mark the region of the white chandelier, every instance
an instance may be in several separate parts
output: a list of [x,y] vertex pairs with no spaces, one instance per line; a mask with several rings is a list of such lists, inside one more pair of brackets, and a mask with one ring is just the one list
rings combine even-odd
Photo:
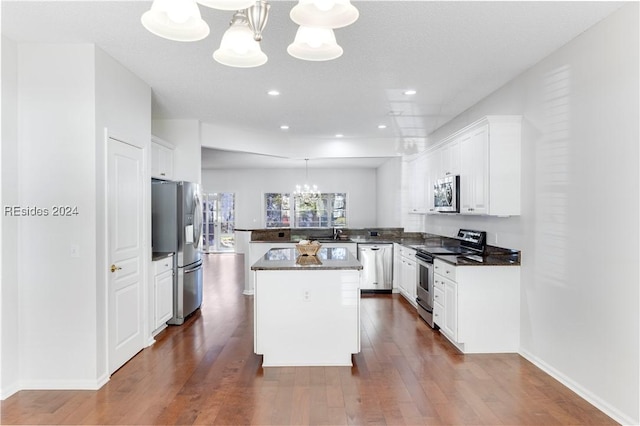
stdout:
[[317,198],[320,194],[316,184],[310,185],[308,179],[308,163],[309,159],[305,157],[305,183],[302,185],[296,185],[296,188],[294,192],[294,196],[301,197],[304,201],[308,202],[313,199]]
[[[173,41],[197,41],[206,38],[210,31],[209,26],[202,18],[197,4],[221,10],[235,10],[228,29],[224,34],[219,49],[214,52],[213,57],[219,63],[234,67],[257,67],[267,62],[267,56],[261,51],[260,44],[269,13],[270,5],[266,0],[154,0],[150,10],[143,14],[141,20],[143,26],[153,34]],[[296,58],[311,61],[323,61],[335,59],[342,55],[343,50],[337,43],[333,29],[349,26],[359,18],[359,11],[347,0],[301,0],[290,10],[290,18],[299,26],[294,41],[287,48],[287,53]]]

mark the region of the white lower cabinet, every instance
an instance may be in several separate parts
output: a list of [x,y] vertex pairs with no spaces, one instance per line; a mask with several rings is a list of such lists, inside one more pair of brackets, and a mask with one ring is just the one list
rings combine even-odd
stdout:
[[398,280],[397,287],[401,295],[407,299],[412,305],[416,306],[417,265],[415,259],[416,250],[399,245],[396,245],[398,257],[397,255],[394,267],[397,273],[394,277]]
[[457,322],[458,318],[457,283],[449,279],[444,278],[440,278],[443,284],[444,290],[444,319],[441,328],[445,334],[451,337],[454,341],[458,341],[458,326]]
[[151,303],[150,303],[152,314],[151,324],[152,334],[156,334],[166,327],[166,323],[173,315],[173,284],[174,280],[173,261],[173,257],[169,257],[153,262],[154,277],[151,292]]
[[518,353],[520,342],[520,266],[455,266],[436,258],[434,262],[434,321],[440,328],[441,333],[463,353]]
[[256,283],[254,301],[254,353],[263,355],[262,367],[280,366],[352,366],[352,354],[360,352],[360,282],[361,272],[357,270],[330,270],[324,269],[302,270],[262,270],[252,271],[256,276]]
[[435,277],[434,282],[434,295],[433,318],[434,324],[438,326],[442,329],[444,326],[444,302],[445,298],[444,293],[444,284],[439,277]]

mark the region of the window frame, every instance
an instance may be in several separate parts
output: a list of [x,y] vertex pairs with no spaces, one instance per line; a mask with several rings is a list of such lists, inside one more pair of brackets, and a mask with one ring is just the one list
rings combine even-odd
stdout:
[[[299,217],[298,198],[291,192],[264,192],[262,198],[263,222],[265,229],[290,228],[309,228],[311,229],[347,227],[349,222],[349,197],[347,192],[321,192],[320,195],[325,201],[330,201],[333,207],[336,199],[340,195],[344,197],[344,207],[339,210],[343,210],[343,216],[338,216],[344,218],[344,223],[335,223],[333,216],[335,209],[323,209],[322,211],[326,212],[326,224],[323,224],[322,218],[322,214],[318,214],[318,224],[313,226],[307,226],[301,225]],[[267,208],[267,197],[272,194],[283,195],[289,196],[289,224],[285,226],[281,220],[279,225],[269,225],[268,212],[271,210]]]

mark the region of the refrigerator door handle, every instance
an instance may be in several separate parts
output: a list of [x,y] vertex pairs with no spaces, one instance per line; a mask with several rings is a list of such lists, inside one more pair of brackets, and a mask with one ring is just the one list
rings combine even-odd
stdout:
[[202,269],[202,264],[199,265],[193,268],[189,269],[185,269],[184,272],[185,274],[195,272],[201,269]]
[[202,217],[203,213],[201,201],[199,193],[196,192],[194,198],[194,226],[193,230],[194,236],[194,248],[199,248],[201,241],[203,223],[203,219]]

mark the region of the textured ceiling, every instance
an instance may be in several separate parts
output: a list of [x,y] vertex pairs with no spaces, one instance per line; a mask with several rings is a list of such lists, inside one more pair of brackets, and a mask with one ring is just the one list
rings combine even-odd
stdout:
[[[353,25],[335,31],[338,43],[344,48],[344,55],[336,60],[325,62],[308,62],[291,58],[285,49],[293,40],[297,27],[287,16],[295,2],[274,0],[261,47],[270,59],[263,67],[249,69],[228,68],[214,61],[211,56],[227,27],[232,13],[199,6],[204,19],[209,23],[211,34],[201,42],[185,43],[169,41],[150,34],[140,25],[140,17],[151,5],[146,1],[74,1],[18,2],[2,1],[2,33],[17,42],[93,42],[153,87],[153,118],[176,118],[193,119],[290,143],[318,145],[334,139],[336,133],[344,134],[343,140],[360,147],[353,156],[375,157],[379,154],[367,155],[367,147],[372,141],[389,147],[389,153],[398,153],[398,146],[423,142],[428,134],[504,84],[620,7],[620,2],[515,2],[353,1],[361,16]],[[270,97],[265,93],[271,89],[280,90],[280,97]],[[405,96],[402,91],[409,88],[418,90],[415,96]],[[218,167],[215,156],[210,156],[209,167]],[[231,138],[224,142],[231,151],[235,145]],[[279,129],[282,123],[291,126],[285,133]],[[381,123],[388,124],[386,130],[376,128]],[[328,148],[325,157],[336,157]]]

